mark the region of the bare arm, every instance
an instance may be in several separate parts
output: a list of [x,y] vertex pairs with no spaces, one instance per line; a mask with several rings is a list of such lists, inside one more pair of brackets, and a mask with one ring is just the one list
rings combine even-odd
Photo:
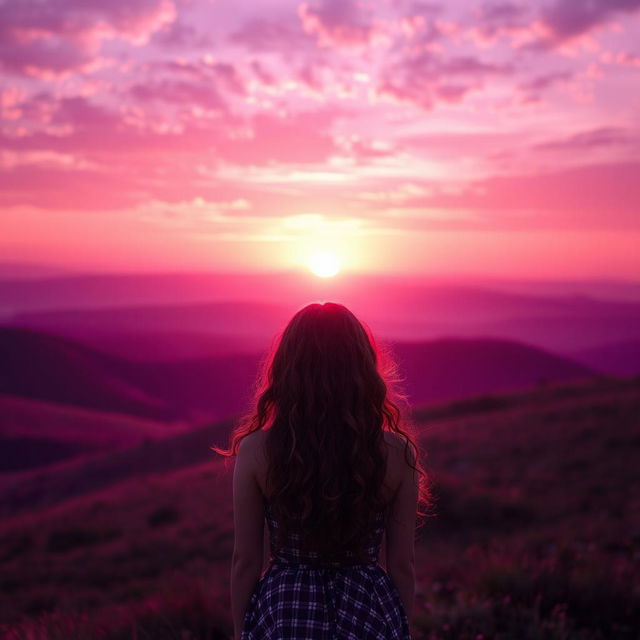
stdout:
[[255,449],[249,438],[245,438],[239,447],[234,469],[233,484],[234,530],[234,546],[230,579],[231,601],[234,629],[234,639],[239,640],[248,602],[260,576],[263,562],[264,513],[260,490],[255,477]]
[[[404,451],[404,440],[399,449],[395,451],[400,469],[400,483],[395,495],[391,511],[389,523],[386,530],[386,568],[397,589],[410,623],[412,618],[415,589],[415,537],[416,515],[418,496],[418,474],[409,465],[406,461]],[[415,451],[411,450],[413,463],[415,463]]]

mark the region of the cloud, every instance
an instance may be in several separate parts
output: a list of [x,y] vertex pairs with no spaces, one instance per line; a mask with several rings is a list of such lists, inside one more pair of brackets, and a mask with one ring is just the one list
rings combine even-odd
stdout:
[[555,151],[586,152],[601,147],[628,146],[632,145],[640,150],[640,136],[633,136],[630,131],[621,127],[602,127],[585,131],[563,138],[549,141],[535,145],[534,149],[549,151]]
[[509,63],[488,63],[472,56],[458,56],[446,58],[442,55],[429,52],[425,52],[404,58],[384,70],[379,88],[380,93],[392,96],[400,100],[413,102],[425,109],[431,109],[437,102],[458,102],[471,90],[482,87],[484,78],[488,76],[509,74],[513,70]]
[[429,210],[474,212],[475,219],[481,221],[472,228],[522,230],[537,229],[629,229],[640,230],[640,219],[637,214],[640,207],[640,184],[637,178],[640,173],[640,162],[618,162],[579,167],[543,173],[496,176],[468,183],[448,193],[442,188],[435,189],[432,183],[425,185],[428,195],[405,199],[398,211],[406,207],[413,216],[421,208]]
[[221,140],[217,147],[221,156],[233,163],[244,165],[260,165],[273,162],[290,163],[307,163],[324,162],[338,149],[327,129],[340,112],[327,109],[313,111],[301,112],[280,117],[272,114],[258,114],[252,118],[246,135]]
[[271,86],[276,84],[276,78],[274,74],[263,64],[257,60],[253,60],[250,66],[252,71],[254,75],[262,84],[266,85]]
[[133,85],[129,89],[130,94],[139,102],[158,101],[180,104],[190,108],[196,105],[209,110],[226,111],[228,106],[215,86],[211,86],[204,83],[167,79],[149,83],[141,83]]
[[551,31],[555,41],[563,41],[587,32],[593,28],[608,21],[613,17],[621,13],[637,11],[640,7],[640,0],[557,0],[541,13],[544,21]]
[[555,71],[553,72],[539,75],[519,85],[521,89],[531,92],[538,92],[546,89],[558,83],[571,79],[575,75],[569,71]]
[[503,32],[518,31],[529,26],[531,19],[530,11],[528,7],[510,2],[497,2],[483,5],[477,13],[476,18],[479,24],[479,28],[482,34],[487,38],[491,38]]
[[461,20],[461,29],[473,45],[484,49],[507,43],[515,52],[538,40],[549,31],[540,21],[539,14],[540,9],[533,3],[504,1],[502,2],[487,2],[468,12]]
[[146,70],[149,77],[130,86],[128,92],[133,98],[142,103],[153,101],[184,105],[188,110],[196,106],[207,110],[231,112],[226,97],[243,97],[247,95],[244,79],[232,64],[220,62],[213,62],[206,60],[186,61],[177,59],[168,61],[146,65]]
[[115,0],[108,2],[97,0],[56,0],[45,2],[34,0],[21,0],[17,2],[5,2],[0,5],[0,65],[5,71],[36,76],[43,73],[58,74],[84,68],[91,64],[104,40],[119,38],[137,45],[145,44],[154,32],[175,19],[177,10],[171,0]]
[[321,46],[346,46],[367,44],[376,32],[370,16],[365,14],[354,0],[322,0],[318,6],[311,6],[307,3],[301,3],[298,13],[305,31],[314,35]]
[[172,60],[151,63],[145,67],[149,72],[163,74],[168,73],[189,78],[204,84],[213,82],[218,84],[228,91],[242,96],[246,95],[244,80],[233,64],[226,62],[215,62],[207,55],[203,59],[195,60],[186,60],[179,58]]
[[543,94],[546,90],[559,84],[565,83],[574,78],[575,74],[570,71],[554,71],[536,76],[519,84],[518,87],[523,93],[525,102],[536,102],[541,100]]
[[602,57],[603,62],[617,65],[621,67],[633,67],[637,68],[640,67],[640,54],[629,52],[620,52],[616,54],[609,52],[605,52]]
[[[81,97],[59,98],[49,93],[42,94],[10,106],[39,117],[40,123],[31,122],[31,130],[0,134],[0,147],[10,153],[11,164],[2,168],[0,182],[5,190],[2,201],[6,205],[28,204],[59,208],[95,210],[101,207],[101,189],[111,204],[123,206],[155,196],[188,198],[204,195],[233,200],[246,191],[246,174],[252,167],[292,165],[300,169],[306,164],[324,163],[339,150],[331,131],[332,122],[341,112],[330,109],[306,111],[283,116],[268,112],[242,117],[223,110],[211,116],[186,117],[176,125],[164,126],[162,119],[152,117],[150,106],[116,109]],[[208,92],[207,86],[185,83],[134,85],[132,91],[138,99],[164,102],[168,99],[182,100],[188,105],[197,99],[214,102],[218,96]],[[229,181],[221,175],[220,165],[239,168],[239,175]],[[64,163],[42,165],[43,159],[64,159]]]
[[262,18],[251,19],[229,35],[229,39],[231,43],[239,44],[253,51],[265,51],[288,52],[294,49],[300,49],[311,48],[314,44],[314,39],[304,31],[299,21],[289,16],[284,16],[277,20],[270,20]]
[[515,2],[506,0],[502,2],[488,2],[475,11],[473,23],[468,24],[469,32],[478,44],[493,44],[498,37],[505,35],[510,38],[512,46],[518,49],[540,52],[554,48],[576,37],[586,34],[621,14],[634,12],[640,9],[640,0],[551,0],[542,6],[538,6],[534,3]]
[[203,33],[197,28],[182,19],[177,19],[173,21],[165,23],[161,28],[153,33],[151,40],[154,43],[163,47],[179,49],[198,49],[209,48],[214,45],[214,40],[210,35]]
[[0,34],[0,67],[3,71],[43,78],[50,76],[61,75],[72,70],[88,70],[96,63],[92,50],[88,47],[54,36],[35,39],[24,42],[18,42],[6,37],[6,34]]

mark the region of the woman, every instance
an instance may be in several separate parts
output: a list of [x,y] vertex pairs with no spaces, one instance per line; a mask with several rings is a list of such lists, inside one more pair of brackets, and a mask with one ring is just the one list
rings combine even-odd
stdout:
[[[235,640],[295,638],[300,640],[381,639],[409,640],[414,594],[414,538],[420,502],[428,503],[430,495],[414,440],[402,424],[399,406],[390,399],[392,377],[381,367],[380,356],[385,356],[393,374],[393,360],[378,350],[369,331],[344,305],[330,302],[309,304],[294,315],[263,364],[251,411],[233,432],[229,450],[211,447],[220,454],[236,457],[233,485],[235,539],[231,575],[231,599]],[[262,574],[265,517],[270,535],[270,564]],[[386,539],[386,570],[377,562],[383,535]]]

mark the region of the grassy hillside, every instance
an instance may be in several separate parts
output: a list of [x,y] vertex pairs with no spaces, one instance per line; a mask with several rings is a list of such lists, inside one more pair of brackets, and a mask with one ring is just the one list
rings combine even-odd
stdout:
[[[446,405],[432,405],[416,411],[425,463],[436,485],[436,515],[426,519],[418,534],[415,638],[476,640],[520,638],[566,640],[635,639],[640,623],[640,597],[634,580],[640,560],[640,499],[634,490],[640,456],[640,379],[607,379],[491,396],[479,396]],[[2,520],[0,535],[0,618],[8,638],[27,638],[29,630],[40,629],[43,638],[221,638],[230,632],[228,578],[232,541],[230,491],[231,471],[211,453],[193,452],[206,447],[206,436],[190,443],[176,435],[176,459],[144,464],[143,447],[130,451],[128,478],[64,500],[41,504]],[[48,483],[43,470],[40,483]]]
[[145,418],[161,420],[179,419],[181,415],[161,399],[153,397],[118,375],[118,367],[123,366],[123,362],[62,337],[23,328],[0,326],[0,393],[105,411],[135,415]]
[[0,475],[0,519],[9,519],[21,514],[36,512],[72,499],[90,495],[97,491],[107,490],[111,487],[156,474],[167,474],[175,470],[188,468],[212,459],[213,452],[209,448],[211,443],[226,444],[226,437],[234,421],[226,420],[157,440],[146,440],[138,446],[98,455],[82,456],[51,467],[7,475]]
[[67,458],[76,457],[86,452],[102,453],[133,446],[147,440],[152,440],[175,434],[186,427],[186,423],[166,423],[125,415],[0,394],[0,488],[8,481],[7,473],[48,465]]

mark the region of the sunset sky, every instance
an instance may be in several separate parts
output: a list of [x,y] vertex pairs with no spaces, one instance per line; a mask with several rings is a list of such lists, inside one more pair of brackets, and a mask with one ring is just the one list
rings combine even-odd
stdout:
[[183,268],[264,271],[303,267],[316,250],[337,254],[344,271],[421,274],[460,273],[549,278],[601,277],[640,278],[640,0],[557,0],[529,2],[293,0],[6,0],[0,3],[0,108],[2,112],[0,259],[118,270]]

